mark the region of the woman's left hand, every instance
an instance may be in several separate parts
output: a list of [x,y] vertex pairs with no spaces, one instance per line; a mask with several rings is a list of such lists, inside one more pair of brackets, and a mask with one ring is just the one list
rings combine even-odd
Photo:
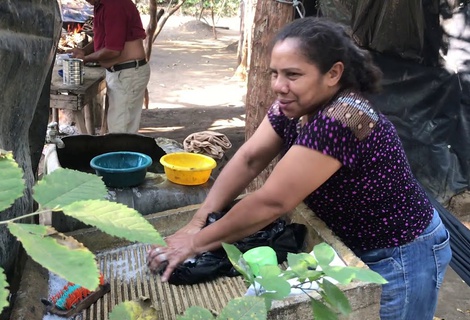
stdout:
[[167,246],[165,247],[153,245],[147,253],[147,265],[152,272],[157,273],[162,269],[166,268],[161,278],[163,282],[167,281],[176,267],[187,259],[196,256],[197,252],[194,250],[193,245],[194,234],[184,233],[178,233],[178,232],[165,239]]

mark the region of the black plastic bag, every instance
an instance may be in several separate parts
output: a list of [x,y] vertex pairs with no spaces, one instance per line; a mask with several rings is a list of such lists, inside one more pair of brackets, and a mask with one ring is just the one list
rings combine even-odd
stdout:
[[[301,252],[307,231],[306,226],[296,223],[288,224],[282,219],[278,219],[261,230],[233,244],[243,253],[253,248],[261,246],[269,246],[273,248],[277,255],[278,263],[286,261],[288,252],[296,253]],[[227,276],[232,277],[240,274],[232,265],[226,254],[225,250],[222,248],[217,250],[203,253],[195,258],[194,261],[187,261],[176,268],[173,272],[168,281],[171,285],[189,285],[209,281],[222,276]],[[206,226],[207,226],[220,219],[228,210],[221,212],[217,212],[209,214],[207,219]]]

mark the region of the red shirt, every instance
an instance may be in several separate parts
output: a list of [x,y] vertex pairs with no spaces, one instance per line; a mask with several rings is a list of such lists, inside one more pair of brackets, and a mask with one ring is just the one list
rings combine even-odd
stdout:
[[132,41],[138,39],[145,39],[146,35],[139,13],[134,3],[130,0],[100,0],[99,4],[95,5],[94,10],[94,24],[93,28],[94,34],[94,50],[97,51],[103,48],[119,51],[123,50],[125,42]]

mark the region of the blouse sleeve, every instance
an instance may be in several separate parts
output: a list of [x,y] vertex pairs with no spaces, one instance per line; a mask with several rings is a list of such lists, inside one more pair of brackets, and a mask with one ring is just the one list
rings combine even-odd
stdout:
[[282,112],[279,108],[275,102],[269,109],[267,113],[268,119],[276,133],[282,138],[286,137],[285,136],[285,131],[290,121],[289,120]]
[[320,115],[313,120],[305,125],[301,130],[296,140],[295,144],[304,146],[316,150],[332,157],[338,160],[345,166],[353,169],[357,164],[359,156],[360,142],[349,128],[341,122],[324,115]]

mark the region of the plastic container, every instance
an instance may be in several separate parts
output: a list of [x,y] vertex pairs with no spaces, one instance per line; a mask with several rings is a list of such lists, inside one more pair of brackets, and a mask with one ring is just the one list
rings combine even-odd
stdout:
[[95,157],[90,161],[90,165],[95,171],[97,175],[101,176],[106,186],[118,188],[133,187],[139,185],[144,181],[147,169],[152,163],[152,159],[147,155],[137,152],[121,151],[119,152],[111,152],[102,154]]
[[164,156],[160,159],[160,163],[163,165],[166,176],[171,182],[182,185],[199,185],[203,184],[209,180],[212,171],[217,165],[216,161],[211,157],[200,154],[185,152],[178,152],[174,153],[171,153]]
[[243,257],[248,264],[252,270],[255,276],[259,275],[259,270],[261,266],[270,265],[278,265],[277,256],[275,250],[268,246],[261,246],[249,250],[244,253]]

